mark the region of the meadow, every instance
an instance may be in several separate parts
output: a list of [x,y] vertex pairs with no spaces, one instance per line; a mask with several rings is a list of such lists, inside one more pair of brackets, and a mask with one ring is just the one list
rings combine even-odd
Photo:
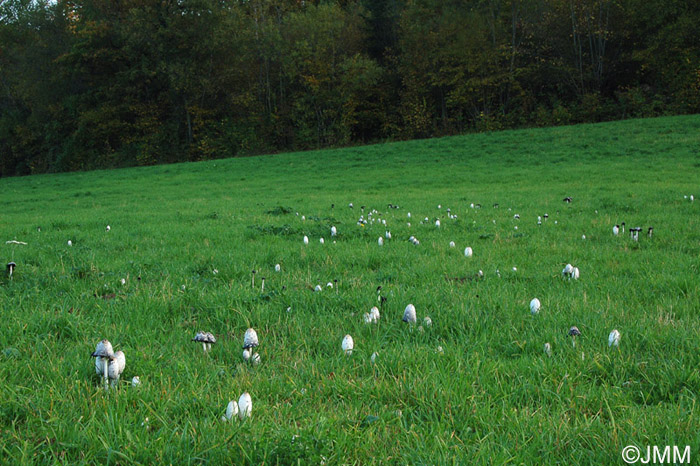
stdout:
[[[541,129],[499,132],[341,149],[117,170],[0,179],[0,260],[17,262],[12,279],[3,273],[0,289],[0,464],[624,464],[620,455],[625,445],[690,445],[693,460],[700,452],[700,342],[700,199],[700,158],[700,115]],[[102,337],[126,354],[126,368],[117,386],[104,391],[90,354]],[[245,392],[252,396],[251,418],[221,422],[227,403]],[[241,359],[243,333],[251,326],[258,331],[261,363],[252,366]],[[377,304],[377,286],[385,298],[378,324],[365,324],[362,316]],[[218,340],[209,353],[191,340],[199,330],[212,332]],[[612,227],[621,223],[644,228],[637,242],[626,232],[614,237]],[[561,271],[568,262],[580,268],[579,280],[563,279]],[[408,303],[416,305],[418,323],[401,322]],[[340,349],[344,335],[351,334],[356,347],[349,357]],[[619,347],[608,347],[608,334],[615,328],[622,334]],[[542,304],[539,314],[530,314],[529,302],[536,297]],[[572,325],[581,329],[575,347],[567,333]]]

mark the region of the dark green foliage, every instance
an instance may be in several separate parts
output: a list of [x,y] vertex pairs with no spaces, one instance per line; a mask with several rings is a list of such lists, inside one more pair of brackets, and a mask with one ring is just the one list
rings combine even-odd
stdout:
[[215,159],[277,151],[333,147],[393,139],[406,139],[529,126],[549,126],[700,111],[700,3],[681,0],[487,0],[467,2],[459,0],[334,0],[330,1],[254,0],[233,3],[210,0],[85,0],[57,1],[4,0],[0,5],[0,176]]

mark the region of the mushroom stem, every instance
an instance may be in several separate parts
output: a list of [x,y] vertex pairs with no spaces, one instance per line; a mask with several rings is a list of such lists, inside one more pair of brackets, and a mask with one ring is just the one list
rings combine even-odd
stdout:
[[102,358],[103,363],[103,367],[104,381],[105,389],[108,389],[108,371],[109,359],[105,357]]
[[265,286],[265,278],[262,278],[261,292],[264,292]]
[[575,337],[576,336],[572,337],[572,345],[575,349]]
[[202,342],[203,350],[205,353],[207,350],[207,344],[204,342]]

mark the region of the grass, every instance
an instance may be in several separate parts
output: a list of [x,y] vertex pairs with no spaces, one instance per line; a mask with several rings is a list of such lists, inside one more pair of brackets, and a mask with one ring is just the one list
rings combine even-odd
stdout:
[[[700,201],[690,202],[684,195],[700,196],[700,116],[689,116],[521,131],[511,131],[346,149],[120,170],[0,179],[0,260],[18,262],[13,280],[0,280],[0,464],[622,464],[620,453],[625,445],[690,445],[693,457],[699,453],[700,329]],[[102,337],[126,353],[126,369],[116,390],[103,391],[90,354]],[[220,422],[228,402],[247,390],[253,396],[252,418],[245,422]],[[241,360],[243,332],[252,325],[259,333],[262,364],[250,367]],[[376,303],[379,284],[387,300],[379,325],[365,325],[362,316]],[[430,315],[433,325],[420,329],[400,321],[406,304],[416,305],[419,321]],[[198,330],[213,331],[219,341],[208,355],[191,339]],[[387,224],[357,225],[361,205],[378,210]],[[611,233],[613,224],[644,227],[639,242]],[[581,268],[580,281],[562,280],[561,270],[569,262]],[[340,351],[344,334],[352,334],[356,348],[349,358]],[[616,327],[622,334],[619,350],[607,347],[608,333]],[[566,331],[574,324],[582,331],[574,349]],[[539,315],[531,316],[528,304],[536,296],[543,303]],[[379,248],[376,240],[388,229],[394,237]],[[138,374],[142,386],[133,389],[128,381]],[[251,289],[252,269],[257,270],[257,289]],[[544,355],[544,342],[552,344],[552,357]],[[3,244],[12,239],[28,242],[28,246]],[[466,245],[475,250],[472,258],[463,257]],[[421,241],[417,247],[406,240],[411,234]],[[647,226],[655,227],[652,240],[645,236]],[[539,227],[537,215],[550,215]],[[337,278],[338,289],[324,288]],[[459,218],[448,219],[447,207]]]

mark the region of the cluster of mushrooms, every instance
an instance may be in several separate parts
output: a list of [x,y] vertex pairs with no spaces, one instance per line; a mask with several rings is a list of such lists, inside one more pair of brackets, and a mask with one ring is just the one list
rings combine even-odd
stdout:
[[[639,241],[639,233],[644,230],[640,227],[634,227],[629,229],[631,239],[635,241]],[[612,230],[614,235],[617,236],[621,233],[624,234],[625,232],[625,221],[620,224],[616,224]],[[650,239],[653,235],[653,227],[649,226],[647,230],[647,235]]]

